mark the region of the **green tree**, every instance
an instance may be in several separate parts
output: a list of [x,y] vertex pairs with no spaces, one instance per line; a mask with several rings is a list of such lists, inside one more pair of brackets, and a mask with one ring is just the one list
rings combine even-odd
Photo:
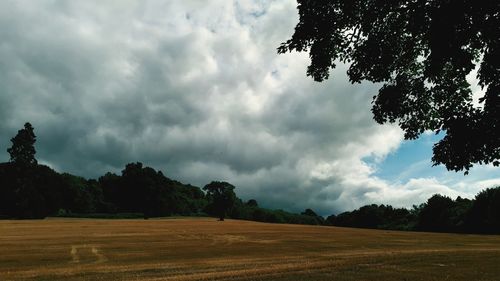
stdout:
[[248,200],[246,204],[248,207],[252,207],[254,208],[258,207],[258,203],[255,199],[251,199],[249,200]]
[[[333,0],[329,1],[315,0],[298,0],[299,22],[291,39],[281,44],[278,49],[279,54],[291,51],[308,51],[312,61],[306,73],[317,81],[328,79],[330,68],[335,68],[337,62],[351,63],[347,72],[351,83],[366,81],[384,83],[374,98],[372,112],[377,123],[397,122],[404,131],[406,139],[415,139],[426,130],[445,133],[445,137],[433,146],[433,165],[442,164],[449,170],[468,172],[474,163],[492,163],[497,167],[500,163],[500,1],[448,0],[414,0],[410,1],[360,0]],[[480,67],[477,76],[480,85],[486,92],[480,100],[485,107],[479,109],[473,105],[471,88],[465,77],[476,67]]]
[[48,215],[50,211],[57,207],[58,203],[57,196],[57,192],[52,192],[54,188],[57,189],[58,185],[54,180],[57,176],[53,176],[52,171],[48,172],[45,166],[38,166],[35,157],[36,151],[34,147],[36,140],[33,127],[30,123],[25,123],[24,128],[18,131],[17,135],[11,139],[12,145],[7,151],[10,155],[10,168],[6,176],[6,181],[1,183],[1,188],[9,190],[7,200],[11,201],[9,213],[11,217],[18,218],[43,218]]
[[126,211],[137,212],[142,212],[146,218],[164,215],[171,215],[177,206],[183,204],[178,195],[169,184],[167,179],[160,171],[156,171],[150,167],[143,167],[142,163],[139,162],[135,163],[129,163],[122,172],[120,194],[122,200],[121,205]]
[[449,232],[454,231],[454,224],[452,220],[453,215],[452,210],[454,206],[454,202],[451,198],[437,194],[436,194],[429,198],[420,211],[418,218],[417,227],[418,230],[429,231],[445,232]]
[[485,189],[478,193],[475,198],[469,211],[466,224],[469,232],[489,233],[500,234],[500,186],[498,187]]
[[311,209],[309,208],[307,209],[303,212],[300,214],[303,215],[315,217],[319,216]]
[[235,187],[229,183],[225,182],[213,181],[202,188],[206,191],[208,197],[211,202],[210,207],[214,214],[218,216],[220,221],[223,221],[226,215],[234,206],[237,198],[234,191]]
[[36,151],[34,145],[36,141],[36,137],[34,133],[34,129],[30,123],[25,123],[24,129],[19,130],[16,136],[11,139],[12,147],[6,150],[10,155],[10,161],[23,166],[32,166],[37,164],[37,160],[35,158]]
[[337,216],[333,214],[329,216],[326,219],[326,223],[329,225],[336,225],[336,220]]

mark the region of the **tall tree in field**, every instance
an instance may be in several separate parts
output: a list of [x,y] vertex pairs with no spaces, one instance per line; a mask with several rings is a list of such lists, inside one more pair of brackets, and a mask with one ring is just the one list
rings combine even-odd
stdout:
[[24,128],[18,131],[17,135],[11,139],[12,147],[7,150],[10,155],[10,163],[7,164],[8,170],[0,186],[2,193],[8,194],[10,203],[9,216],[16,218],[44,218],[47,214],[49,207],[46,199],[48,192],[45,187],[52,182],[43,171],[44,169],[38,166],[35,157],[36,152],[34,146],[36,139],[32,125],[29,123],[25,123]]
[[[498,167],[500,163],[500,1],[452,0],[397,0],[393,1],[379,0],[298,0],[299,22],[291,39],[279,45],[278,52],[283,53],[290,51],[309,52],[311,63],[306,72],[318,82],[328,78],[330,69],[335,67],[338,61],[350,64],[347,74],[352,83],[366,81],[384,83],[373,100],[373,117],[378,123],[397,122],[404,131],[406,139],[415,139],[425,131],[444,132],[444,138],[434,145],[432,159],[435,165],[444,164],[448,170],[468,172],[474,163],[491,163]],[[479,69],[476,76],[485,93],[480,99],[482,107],[473,106],[471,87],[465,77],[475,69]]]
[[234,192],[235,187],[229,183],[225,182],[213,181],[202,188],[207,192],[207,196],[211,202],[211,206],[210,206],[214,213],[218,216],[220,221],[223,221],[227,213],[234,207],[236,200],[236,196]]
[[36,141],[36,137],[34,133],[34,129],[30,123],[25,123],[24,129],[19,130],[16,136],[11,139],[12,147],[7,150],[10,155],[10,161],[23,166],[32,166],[37,164],[37,160],[35,158],[36,151],[34,145]]

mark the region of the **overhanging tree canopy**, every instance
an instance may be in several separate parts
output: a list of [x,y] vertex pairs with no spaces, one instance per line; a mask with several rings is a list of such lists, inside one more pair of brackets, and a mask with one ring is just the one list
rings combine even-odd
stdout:
[[[426,130],[445,133],[444,138],[433,146],[433,164],[444,164],[448,170],[467,172],[474,163],[492,163],[497,167],[500,163],[500,3],[496,0],[341,0],[298,0],[299,22],[291,39],[281,44],[278,49],[279,54],[291,51],[308,51],[312,61],[306,74],[321,82],[328,78],[330,69],[339,61],[349,63],[348,76],[352,83],[365,80],[383,83],[378,95],[374,96],[372,112],[377,123],[397,122],[404,131],[406,139],[415,139]],[[477,78],[485,93],[481,100],[482,108],[473,105],[471,88],[465,77],[478,66]]]

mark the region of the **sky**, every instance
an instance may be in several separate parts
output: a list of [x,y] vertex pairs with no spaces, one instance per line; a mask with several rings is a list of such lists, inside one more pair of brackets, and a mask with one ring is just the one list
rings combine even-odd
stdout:
[[[447,171],[443,166],[431,167],[432,145],[443,136],[425,133],[417,141],[404,141],[402,131],[394,124],[379,125],[372,119],[371,102],[380,85],[370,83],[350,84],[345,73],[348,66],[340,64],[331,73],[329,80],[319,83],[306,76],[309,59],[307,53],[277,54],[276,47],[291,36],[298,19],[296,3],[290,0],[268,1],[190,1],[0,0],[0,161],[9,161],[10,140],[26,121],[35,127],[37,160],[59,171],[94,178],[109,172],[120,173],[127,163],[140,161],[181,182],[202,186],[214,180],[227,181],[235,185],[237,195],[246,200],[254,198],[264,207],[298,211],[310,208],[323,215],[335,214],[371,203],[407,207],[424,202],[435,193],[472,198],[480,190],[500,184],[500,169],[489,166],[475,166],[468,175]],[[476,96],[482,94],[471,77]]]

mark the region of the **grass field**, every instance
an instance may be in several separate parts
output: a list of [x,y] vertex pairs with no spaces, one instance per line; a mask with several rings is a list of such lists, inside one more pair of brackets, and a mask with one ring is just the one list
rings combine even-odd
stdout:
[[128,220],[62,219],[49,219],[37,221],[0,221],[0,280],[202,280],[434,280],[500,280],[500,236],[460,235],[369,230],[329,227],[270,224],[231,220],[218,223],[215,219],[196,218],[190,219]]

